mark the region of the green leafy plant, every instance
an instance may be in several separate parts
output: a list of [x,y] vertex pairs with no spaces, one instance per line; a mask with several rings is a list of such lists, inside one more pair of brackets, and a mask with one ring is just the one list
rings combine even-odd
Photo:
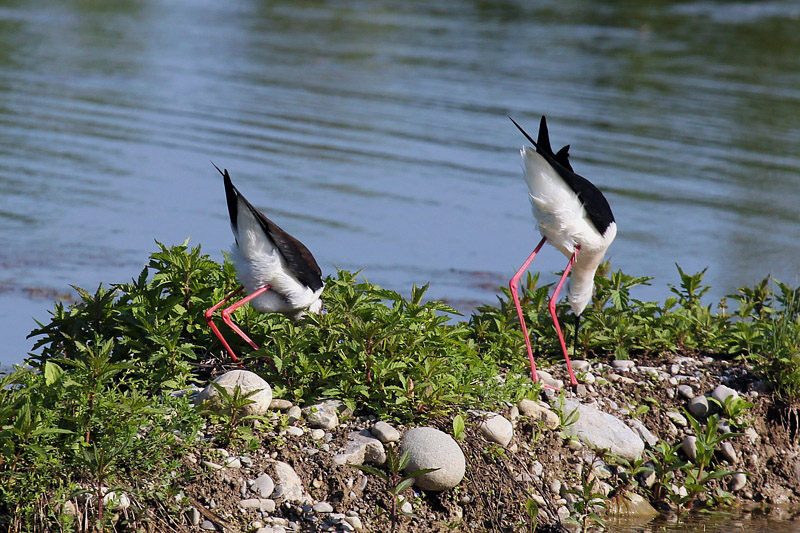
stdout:
[[400,456],[393,446],[387,446],[386,472],[368,465],[350,465],[364,472],[375,476],[383,480],[387,485],[387,493],[390,497],[390,506],[391,532],[396,531],[399,515],[414,516],[399,509],[402,503],[403,493],[413,485],[415,478],[421,475],[438,470],[437,468],[420,469],[406,474],[403,473],[409,463],[409,451],[407,450]]

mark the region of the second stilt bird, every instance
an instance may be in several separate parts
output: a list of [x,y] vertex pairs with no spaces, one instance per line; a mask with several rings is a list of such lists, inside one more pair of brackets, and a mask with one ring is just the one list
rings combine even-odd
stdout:
[[546,120],[542,115],[537,140],[533,140],[515,120],[511,121],[536,148],[523,147],[521,151],[524,174],[529,190],[533,214],[537,221],[542,238],[531,254],[511,279],[509,284],[525,340],[533,381],[539,381],[527,329],[518,296],[520,278],[547,240],[566,256],[569,260],[549,302],[549,309],[566,363],[572,387],[577,384],[560,325],[556,313],[556,301],[568,275],[572,270],[572,275],[567,292],[567,299],[576,317],[576,337],[579,317],[593,296],[595,273],[618,230],[609,204],[599,189],[586,179],[574,172],[569,161],[569,144],[554,153],[551,147]]
[[257,310],[264,313],[279,312],[297,320],[306,312],[318,313],[322,308],[321,294],[324,286],[321,276],[321,270],[311,253],[302,243],[284,231],[251,204],[232,183],[228,171],[217,169],[223,177],[230,221],[235,240],[230,254],[242,285],[205,313],[206,321],[234,361],[239,360],[212,320],[213,313],[244,288],[248,295],[220,312],[224,322],[254,349],[259,348],[232,320],[230,316],[237,308],[249,302]]

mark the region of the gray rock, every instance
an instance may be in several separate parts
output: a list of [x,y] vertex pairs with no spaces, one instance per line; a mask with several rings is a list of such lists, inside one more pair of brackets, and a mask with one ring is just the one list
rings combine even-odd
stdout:
[[653,447],[658,443],[658,439],[653,434],[642,422],[636,419],[633,419],[628,422],[628,424],[648,446]]
[[631,360],[613,360],[611,363],[612,368],[619,370],[631,370],[635,366],[635,362]]
[[310,427],[315,428],[326,429],[326,430],[335,428],[339,423],[338,414],[335,409],[328,409],[322,404],[316,404],[303,409],[303,413]]
[[330,503],[322,501],[314,504],[312,508],[314,512],[321,513],[332,513],[334,509]]
[[513,436],[513,427],[510,421],[498,414],[488,418],[482,422],[479,428],[482,435],[487,441],[496,443],[504,447],[509,444]]
[[200,520],[202,516],[198,509],[192,507],[186,511],[186,515],[187,519],[192,526],[197,526],[200,524]]
[[407,430],[401,439],[400,454],[409,451],[409,462],[404,472],[410,473],[421,469],[436,468],[437,470],[415,477],[415,484],[423,490],[442,491],[455,487],[463,478],[465,473],[465,458],[463,452],[454,439],[445,433],[437,429],[429,427],[420,427]]
[[370,431],[366,430],[352,431],[348,436],[344,451],[336,455],[333,459],[335,463],[340,465],[349,464],[361,465],[367,463],[378,465],[382,465],[386,460],[386,451],[381,441],[374,437]]
[[357,531],[363,531],[363,524],[359,516],[346,516],[343,520],[347,523]]
[[[243,395],[255,391],[253,395],[248,398],[252,403],[244,407],[243,411],[248,415],[265,415],[269,410],[272,398],[272,389],[266,381],[255,373],[244,370],[232,370],[217,377],[214,382],[223,387],[228,393],[233,394],[237,386]],[[205,402],[213,403],[217,401],[220,392],[210,383],[196,397],[195,404],[199,405]]]
[[288,426],[285,431],[289,435],[296,437],[302,436],[304,432],[302,428],[297,426]]
[[104,492],[103,501],[104,505],[110,510],[121,511],[128,509],[131,505],[131,501],[128,495],[121,491],[110,491],[105,487],[103,487],[103,494]]
[[590,361],[576,359],[571,361],[572,369],[573,367],[574,372],[584,372],[589,370],[591,366]]
[[694,398],[695,396],[694,392],[691,386],[686,384],[682,384],[677,387],[678,392],[684,399],[690,400]]
[[286,411],[292,407],[293,403],[289,400],[273,398],[270,404],[270,409],[275,410],[282,411]]
[[324,439],[326,433],[325,430],[321,429],[313,429],[311,432],[311,438],[314,440],[320,440]]
[[242,464],[240,458],[235,456],[233,457],[228,457],[224,459],[223,464],[226,468],[236,469],[241,468]]
[[735,398],[739,398],[738,392],[724,385],[718,385],[712,393],[712,397],[717,400],[720,404],[724,405],[726,399],[731,396]]
[[709,411],[709,406],[707,398],[703,395],[698,395],[693,398],[689,401],[687,409],[695,418],[703,418],[707,416]]
[[750,444],[754,444],[758,441],[760,437],[756,431],[751,427],[749,427],[744,431],[745,435],[750,443]]
[[240,500],[240,507],[244,509],[254,509],[271,513],[275,510],[276,506],[275,501],[270,499],[258,498],[252,498],[248,499]]
[[566,434],[577,438],[591,446],[607,450],[628,460],[634,460],[643,453],[644,443],[638,435],[618,418],[589,406],[581,404],[574,400],[568,399],[564,401],[564,410],[569,413],[577,409],[578,421],[562,429]]
[[292,424],[298,420],[302,419],[302,411],[299,406],[293,405],[287,411],[287,415],[289,424]]
[[400,439],[400,434],[398,430],[386,422],[382,421],[377,421],[372,427],[370,431],[375,437],[383,443],[395,442]]
[[206,519],[200,524],[200,528],[204,530],[211,531],[217,531],[217,528],[215,524],[209,520]]
[[275,486],[273,479],[268,474],[264,473],[254,480],[253,484],[250,488],[251,491],[263,498],[269,498],[273,493]]
[[744,473],[738,473],[733,475],[732,479],[729,485],[729,491],[734,492],[738,491],[744,488],[748,479]]
[[693,461],[696,460],[697,454],[697,448],[696,443],[697,437],[690,435],[683,439],[681,448],[688,458]]
[[677,412],[673,411],[668,411],[664,414],[677,426],[682,427],[687,427],[688,423],[687,419],[681,414]]
[[545,427],[552,430],[558,428],[560,422],[557,414],[545,406],[532,400],[523,399],[518,402],[518,408],[521,415],[530,417],[536,422],[540,421],[544,423]]
[[565,384],[562,380],[551,378],[539,378],[543,386],[549,387],[555,390],[561,390]]
[[295,471],[289,464],[279,461],[275,461],[272,465],[276,487],[273,494],[277,497],[278,493],[282,499],[286,501],[300,502],[304,501],[306,497],[301,479]]
[[726,441],[721,444],[720,448],[720,452],[723,457],[733,464],[738,464],[738,457],[736,452],[733,446],[730,442]]
[[609,511],[613,513],[631,516],[642,516],[653,517],[659,514],[645,498],[638,494],[627,492],[625,499],[613,499],[609,500]]

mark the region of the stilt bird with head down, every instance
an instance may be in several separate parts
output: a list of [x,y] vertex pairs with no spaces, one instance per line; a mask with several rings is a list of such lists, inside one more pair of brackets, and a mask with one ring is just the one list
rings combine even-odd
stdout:
[[515,120],[511,121],[536,148],[523,147],[521,151],[524,174],[530,193],[531,206],[542,238],[531,254],[511,279],[509,284],[525,340],[533,381],[539,381],[527,329],[518,296],[520,278],[547,240],[569,259],[566,267],[549,302],[549,309],[566,363],[572,387],[577,384],[561,328],[556,313],[557,298],[570,271],[572,275],[567,292],[567,299],[576,317],[575,330],[576,347],[579,318],[593,296],[595,273],[617,233],[617,228],[612,211],[606,199],[597,187],[574,171],[569,161],[569,144],[554,153],[551,147],[546,120],[542,115],[537,140],[533,140]]
[[249,302],[257,310],[264,313],[280,312],[297,321],[305,312],[318,313],[322,308],[321,294],[324,286],[321,276],[321,270],[310,251],[298,240],[287,233],[253,206],[233,185],[227,169],[223,171],[215,166],[223,178],[231,226],[235,240],[231,252],[231,257],[242,285],[205,313],[206,321],[234,361],[239,360],[213,321],[213,314],[236,294],[244,290],[249,294],[221,312],[223,320],[230,328],[254,349],[259,347],[231,320],[231,314],[239,307]]

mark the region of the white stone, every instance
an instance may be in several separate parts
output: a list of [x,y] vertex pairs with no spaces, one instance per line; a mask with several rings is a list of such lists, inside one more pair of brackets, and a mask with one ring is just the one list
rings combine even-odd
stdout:
[[[272,388],[263,378],[252,372],[244,370],[232,370],[217,377],[214,382],[223,387],[228,393],[233,394],[237,385],[243,395],[256,391],[248,399],[252,402],[242,409],[248,415],[263,415],[268,412],[272,398]],[[195,403],[199,405],[206,401],[215,403],[219,396],[219,391],[209,383],[197,396]]]
[[274,472],[274,479],[276,486],[275,493],[279,493],[281,498],[287,501],[301,502],[305,500],[305,495],[302,480],[291,466],[285,462],[275,461],[272,465]]
[[465,473],[465,458],[463,452],[454,439],[445,433],[437,429],[429,427],[418,427],[406,431],[401,440],[400,453],[409,452],[409,462],[404,472],[409,473],[422,469],[437,468],[437,470],[423,474],[415,478],[415,484],[423,490],[441,491],[455,487],[463,478]]
[[657,437],[640,421],[636,419],[631,419],[628,424],[639,436],[648,446],[653,447],[658,443]]
[[739,397],[738,392],[724,385],[718,385],[712,393],[712,397],[718,401],[722,405],[724,405],[725,401],[729,396],[733,396],[734,399]]
[[331,504],[325,501],[321,501],[313,505],[312,510],[318,513],[333,513],[333,508]]
[[293,426],[288,426],[286,429],[286,433],[292,436],[298,437],[303,435],[303,430],[301,427]]
[[274,490],[275,486],[273,479],[268,474],[264,473],[257,477],[249,489],[263,498],[267,498],[271,496]]
[[697,454],[697,450],[696,441],[697,437],[692,435],[688,435],[683,439],[681,448],[689,459],[693,461],[696,459]]
[[577,410],[578,420],[574,423],[563,428],[564,433],[575,437],[596,448],[607,450],[627,460],[634,460],[644,452],[644,443],[638,435],[618,418],[568,398],[564,403],[565,415]]
[[303,413],[308,423],[311,428],[328,429],[332,429],[339,425],[338,413],[335,409],[325,404],[316,404],[303,409]]
[[363,524],[359,516],[346,516],[343,520],[351,526],[357,531],[363,531]]
[[482,422],[479,428],[482,435],[487,441],[496,443],[504,447],[509,444],[513,436],[513,427],[510,421],[498,414],[498,415],[491,416]]
[[[591,364],[588,362],[590,361],[577,359],[571,361],[572,369],[573,367],[574,372],[582,372],[590,370]],[[566,368],[566,363],[565,366]]]
[[371,433],[383,443],[395,442],[400,439],[400,434],[398,430],[386,422],[382,421],[378,421],[371,428]]
[[325,436],[325,430],[321,429],[313,429],[311,432],[311,438],[314,440],[322,440]]
[[687,427],[688,423],[687,419],[681,414],[677,412],[673,411],[668,411],[664,414],[677,426],[682,427]]
[[534,422],[543,422],[546,427],[551,430],[558,428],[560,422],[557,414],[545,406],[532,400],[523,399],[518,402],[518,408],[521,415],[531,417]]
[[375,438],[368,430],[352,431],[348,436],[347,442],[344,450],[333,458],[334,462],[339,465],[350,464],[360,465],[367,463],[378,465],[382,465],[386,460],[386,451],[381,441]]
[[738,464],[738,457],[736,451],[731,443],[726,441],[721,444],[720,448],[720,452],[722,456],[733,464]]
[[108,509],[120,511],[128,509],[131,505],[131,500],[124,492],[118,491],[109,491],[103,486],[103,503]]
[[702,418],[708,415],[709,410],[709,406],[707,398],[703,395],[698,395],[690,400],[688,407],[688,411],[696,418]]
[[747,480],[747,476],[743,473],[734,474],[729,486],[729,490],[732,492],[738,491],[745,487]]

